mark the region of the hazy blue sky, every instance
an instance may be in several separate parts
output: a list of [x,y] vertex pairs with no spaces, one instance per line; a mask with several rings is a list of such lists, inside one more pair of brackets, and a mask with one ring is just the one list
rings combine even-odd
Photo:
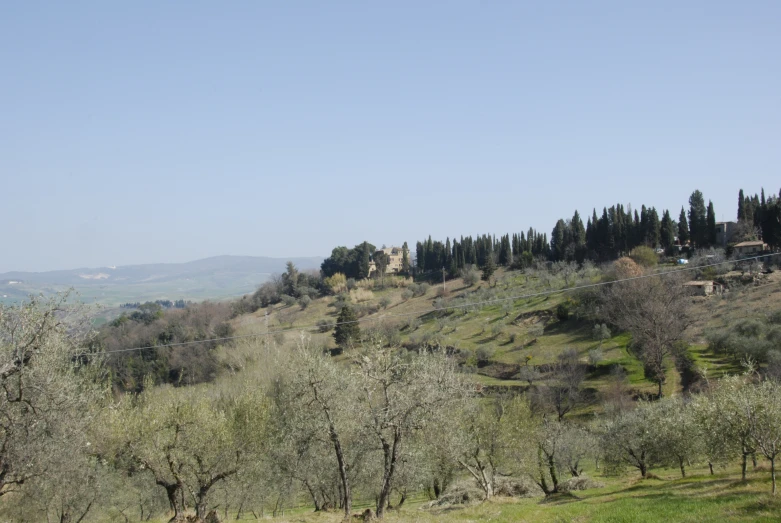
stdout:
[[738,190],[778,192],[781,182],[781,2],[619,2],[389,2],[2,2],[0,15],[0,272],[186,260],[220,254],[287,256],[327,255],[335,244],[353,245],[365,239],[379,245],[465,234],[516,232],[532,226],[549,232],[558,218],[619,202],[679,210],[695,187],[714,201],[719,219],[734,217]]

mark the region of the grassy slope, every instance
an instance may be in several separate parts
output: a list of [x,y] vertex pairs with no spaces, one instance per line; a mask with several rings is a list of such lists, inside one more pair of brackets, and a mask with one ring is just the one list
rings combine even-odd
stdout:
[[[591,338],[591,324],[574,318],[562,323],[554,318],[556,306],[569,297],[567,293],[509,300],[488,304],[465,314],[462,310],[433,312],[432,307],[438,287],[432,287],[425,296],[402,300],[402,289],[392,288],[374,292],[368,303],[377,302],[383,297],[391,298],[391,304],[385,309],[362,318],[361,329],[367,329],[382,323],[394,324],[401,327],[401,341],[437,337],[443,345],[456,347],[468,356],[482,347],[488,348],[492,355],[488,364],[477,367],[475,357],[467,359],[476,372],[471,377],[483,386],[525,387],[526,383],[507,373],[510,365],[536,364],[550,363],[564,349],[575,348],[585,361],[589,350],[600,345]],[[723,327],[740,318],[757,316],[781,307],[781,273],[774,273],[763,286],[747,288],[724,297],[698,299],[694,309],[696,321],[688,333],[692,342],[691,353],[699,367],[706,368],[710,378],[741,370],[736,362],[709,352],[703,335],[708,329]],[[285,330],[284,336],[288,342],[298,335],[298,327],[311,326],[323,318],[336,319],[337,310],[331,306],[333,298],[313,300],[306,310],[278,305],[268,311],[264,309],[233,320],[239,334],[265,332],[265,313],[269,312],[268,323],[270,331]],[[653,394],[656,386],[644,378],[642,364],[626,349],[631,338],[626,334],[618,333],[602,344],[604,360],[590,372],[584,385],[595,399],[608,382],[610,369],[615,364],[621,365],[627,374],[634,394]],[[498,271],[499,282],[493,290],[499,299],[538,293],[549,289],[540,281],[528,279],[516,272]],[[454,280],[447,283],[449,303],[466,293],[474,292],[478,287],[487,288],[486,282],[471,288],[464,287],[462,280]],[[671,364],[665,391],[668,395],[680,390],[680,377]],[[320,334],[314,329],[308,329],[316,343],[333,346],[331,333]],[[592,403],[581,408],[579,415],[590,413],[598,406]],[[417,317],[420,323],[418,328],[406,326],[408,321]],[[501,333],[495,336],[494,325],[500,325]],[[477,298],[467,296],[468,302]]]

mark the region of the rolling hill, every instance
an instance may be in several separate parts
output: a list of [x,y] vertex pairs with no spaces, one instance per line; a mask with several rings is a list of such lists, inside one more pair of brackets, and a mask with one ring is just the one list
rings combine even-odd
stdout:
[[[161,299],[180,299],[191,300],[218,299],[241,295],[252,291],[272,274],[283,272],[288,258],[255,257],[247,256],[217,256],[184,263],[163,263],[36,272],[9,272],[0,274],[0,302],[9,303],[16,302],[31,294],[48,294],[73,288],[78,292],[83,300],[108,305],[117,305],[122,303]],[[320,257],[290,258],[300,270],[317,269],[322,261]]]

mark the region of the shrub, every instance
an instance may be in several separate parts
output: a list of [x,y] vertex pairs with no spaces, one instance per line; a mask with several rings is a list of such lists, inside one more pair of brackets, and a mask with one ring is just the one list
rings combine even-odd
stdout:
[[355,279],[354,278],[350,278],[346,280],[346,286],[349,291],[351,291],[357,287],[357,283]]
[[372,291],[358,288],[356,288],[349,293],[355,303],[359,303],[368,301],[372,299],[374,295]]
[[321,319],[316,324],[318,328],[319,332],[324,333],[328,332],[334,328],[335,324],[334,320],[328,319]]
[[569,320],[570,310],[570,305],[567,301],[558,305],[556,311],[557,318],[561,321],[565,321]]
[[282,294],[281,299],[285,306],[291,306],[295,304],[297,300],[293,297],[288,295],[283,295]]
[[420,283],[411,285],[407,288],[413,292],[413,296],[418,297],[423,296],[429,291],[430,285],[424,282]]
[[323,281],[323,283],[330,292],[335,295],[347,291],[347,280],[344,274],[340,273],[336,273],[329,277],[326,277]]
[[481,346],[475,351],[475,355],[478,363],[478,365],[484,365],[490,362],[495,352],[493,348],[489,346]]
[[596,367],[598,363],[600,363],[603,359],[603,354],[601,348],[596,348],[588,351],[588,357],[589,365]]
[[643,274],[642,268],[633,260],[631,258],[623,257],[616,261],[613,266],[614,271],[617,278],[629,278],[639,276]]
[[379,304],[381,308],[386,309],[392,302],[391,298],[387,296],[383,296],[379,301]]
[[496,338],[500,336],[503,332],[503,327],[501,323],[497,322],[492,325],[491,329],[491,333],[494,338]]
[[652,248],[645,246],[639,246],[632,250],[630,257],[637,264],[644,267],[655,267],[658,263],[658,256]]
[[404,290],[401,294],[401,296],[402,300],[407,301],[413,297],[414,296],[414,292],[410,289],[409,288]]
[[464,284],[471,287],[479,282],[481,278],[481,273],[476,269],[470,265],[461,270],[461,276],[463,280]]
[[311,302],[311,298],[307,295],[303,295],[300,299],[299,297],[298,303],[301,309],[303,310],[307,308]]

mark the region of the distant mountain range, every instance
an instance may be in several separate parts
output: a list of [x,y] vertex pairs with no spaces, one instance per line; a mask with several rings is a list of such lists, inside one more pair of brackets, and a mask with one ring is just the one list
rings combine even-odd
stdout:
[[0,274],[0,302],[16,302],[31,294],[49,294],[73,287],[85,301],[114,305],[122,303],[160,299],[184,299],[191,300],[220,299],[250,293],[261,283],[268,279],[271,274],[284,272],[287,261],[291,261],[301,270],[318,269],[323,261],[322,257],[282,258],[239,256],[217,256],[185,263],[148,264],[39,272],[9,272]]

